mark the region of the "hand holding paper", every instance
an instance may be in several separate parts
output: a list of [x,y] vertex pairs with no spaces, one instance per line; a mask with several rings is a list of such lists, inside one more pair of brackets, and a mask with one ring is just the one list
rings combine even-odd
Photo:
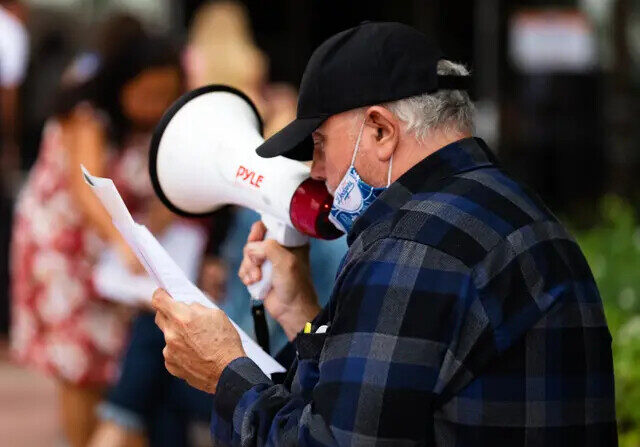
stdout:
[[228,364],[239,358],[247,355],[237,331],[227,316],[221,310],[209,309],[196,305],[189,306],[172,299],[163,289],[159,289],[153,294],[152,305],[156,312],[155,322],[164,334],[166,345],[163,351],[166,369],[172,374],[184,379],[192,386],[209,393],[215,393],[221,376]]
[[[83,166],[82,168],[85,180],[105,207],[112,218],[114,224],[125,239],[157,286],[167,291],[174,300],[187,304],[198,303],[209,308],[217,308],[185,275],[152,234],[142,225],[135,223],[111,179],[92,176]],[[238,332],[244,349],[248,357],[252,358],[261,369],[268,375],[275,372],[285,372],[284,368],[264,351],[239,327],[235,323],[231,322]]]

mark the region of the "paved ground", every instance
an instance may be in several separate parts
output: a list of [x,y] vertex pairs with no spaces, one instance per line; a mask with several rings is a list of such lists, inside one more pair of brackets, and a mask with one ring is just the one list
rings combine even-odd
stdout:
[[[17,367],[8,360],[6,342],[0,339],[0,447],[65,447],[57,419],[57,397],[53,381],[42,375]],[[191,438],[194,446],[211,447],[207,423],[192,424],[191,431]]]
[[0,339],[0,446],[21,447],[60,446],[60,438],[56,414],[56,395],[54,385],[52,381],[41,375],[17,367],[8,361],[6,345]]

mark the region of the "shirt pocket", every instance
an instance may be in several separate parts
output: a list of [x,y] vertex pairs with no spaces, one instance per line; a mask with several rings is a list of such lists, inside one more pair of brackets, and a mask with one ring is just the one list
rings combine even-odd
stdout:
[[295,340],[298,363],[298,370],[291,387],[292,391],[298,393],[306,400],[310,400],[312,395],[313,390],[317,384],[319,379],[319,358],[323,348],[327,335],[326,333],[300,333]]
[[308,360],[313,360],[318,361],[321,352],[325,343],[327,335],[326,333],[299,333],[295,340],[297,355],[299,361]]

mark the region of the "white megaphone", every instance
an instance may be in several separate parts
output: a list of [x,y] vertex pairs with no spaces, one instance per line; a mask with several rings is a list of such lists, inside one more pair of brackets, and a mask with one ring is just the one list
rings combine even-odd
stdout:
[[[342,234],[328,219],[333,199],[322,182],[311,179],[309,166],[283,157],[261,158],[254,151],[263,141],[261,120],[256,108],[245,94],[228,86],[212,85],[194,90],[182,96],[166,112],[154,132],[151,145],[149,169],[155,192],[168,208],[181,215],[193,217],[204,216],[227,204],[234,204],[252,209],[259,213],[267,229],[266,238],[275,240],[284,246],[293,247],[306,244],[309,236],[326,239],[334,239]],[[262,267],[262,279],[248,288],[253,299],[263,299],[271,287],[271,265],[266,261]]]

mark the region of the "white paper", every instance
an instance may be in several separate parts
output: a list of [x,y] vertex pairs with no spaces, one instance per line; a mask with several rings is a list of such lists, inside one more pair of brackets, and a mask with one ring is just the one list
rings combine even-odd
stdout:
[[[157,286],[164,289],[176,300],[187,304],[198,303],[209,308],[217,308],[188,278],[148,229],[142,225],[135,223],[113,183],[110,179],[92,176],[82,165],[82,170],[86,181],[109,213],[116,227],[127,241],[145,269]],[[250,337],[232,321],[240,336],[246,355],[252,359],[262,370],[265,374],[269,375],[275,372],[285,372],[284,368],[274,359],[270,356]]]
[[140,274],[132,274],[123,263],[119,255],[115,249],[111,248],[106,250],[102,253],[98,262],[94,268],[92,276],[94,286],[97,292],[102,297],[126,305],[134,306],[150,302],[153,293],[157,287],[155,282],[146,273]]
[[[115,248],[108,248],[102,253],[98,262],[93,270],[93,283],[98,293],[104,298],[127,305],[138,305],[144,303],[150,303],[153,292],[157,287],[155,283],[146,272],[139,274],[131,273],[122,261]],[[178,220],[170,224],[168,228],[157,238],[159,242],[173,260],[191,281],[196,281],[206,243],[206,233],[201,227]]]

